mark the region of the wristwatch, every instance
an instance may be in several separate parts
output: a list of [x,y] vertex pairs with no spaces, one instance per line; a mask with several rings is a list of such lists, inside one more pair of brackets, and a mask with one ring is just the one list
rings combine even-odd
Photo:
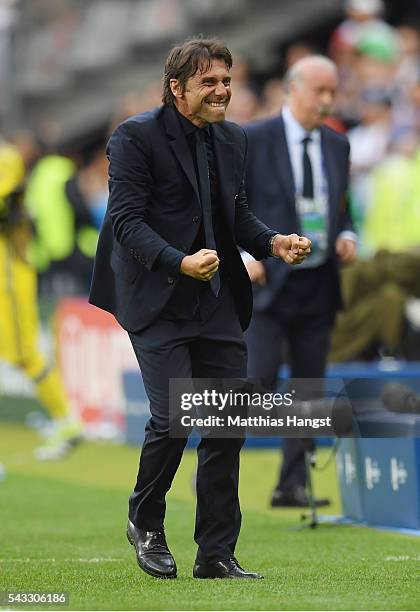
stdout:
[[274,254],[273,250],[273,246],[275,238],[281,234],[276,234],[272,236],[269,241],[269,252],[270,256],[276,258],[280,258],[279,256]]

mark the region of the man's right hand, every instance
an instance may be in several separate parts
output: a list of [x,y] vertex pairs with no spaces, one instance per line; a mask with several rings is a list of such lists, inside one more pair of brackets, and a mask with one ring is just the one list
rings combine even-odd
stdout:
[[250,260],[245,262],[245,266],[249,275],[251,282],[262,286],[266,285],[267,280],[266,275],[266,270],[264,264],[260,261],[254,260]]
[[198,280],[205,281],[210,281],[213,276],[215,275],[218,270],[219,264],[219,259],[215,250],[206,249],[202,249],[194,254],[183,257],[180,268],[182,274],[187,275]]

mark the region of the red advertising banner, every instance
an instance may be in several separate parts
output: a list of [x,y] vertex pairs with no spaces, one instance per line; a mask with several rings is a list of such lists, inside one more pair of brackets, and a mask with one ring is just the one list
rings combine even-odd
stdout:
[[70,398],[74,411],[85,421],[89,435],[101,437],[110,437],[122,435],[124,430],[124,398],[122,382],[122,372],[128,370],[138,370],[138,365],[127,333],[118,325],[113,316],[89,304],[82,298],[67,298],[59,303],[57,311],[57,332],[59,360],[65,386]]

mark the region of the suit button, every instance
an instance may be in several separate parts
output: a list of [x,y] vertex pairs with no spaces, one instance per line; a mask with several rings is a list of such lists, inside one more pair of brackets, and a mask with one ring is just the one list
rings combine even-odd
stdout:
[[134,255],[134,251],[135,252],[133,248],[130,249],[130,254],[133,255]]
[[193,222],[196,223],[200,222],[199,221],[199,216],[194,216],[193,218]]
[[182,252],[186,253],[188,249],[189,248],[185,245],[184,244],[181,248]]
[[170,284],[170,285],[174,283],[174,279],[172,277],[168,277],[168,284]]

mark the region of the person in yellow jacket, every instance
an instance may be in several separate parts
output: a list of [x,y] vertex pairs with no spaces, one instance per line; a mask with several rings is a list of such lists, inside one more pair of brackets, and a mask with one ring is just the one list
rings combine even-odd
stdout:
[[39,318],[37,304],[37,277],[34,267],[28,263],[26,256],[27,249],[31,239],[31,225],[24,206],[24,186],[25,170],[23,162],[16,148],[6,143],[0,143],[0,338],[0,358],[13,366],[18,367],[33,381],[38,399],[54,421],[54,426],[44,445],[36,449],[35,454],[39,460],[49,460],[64,457],[82,438],[82,428],[80,422],[73,417],[57,366],[49,363],[38,347]]
[[381,163],[371,172],[371,204],[367,212],[361,234],[361,238],[365,251],[370,255],[384,248],[392,252],[404,252],[420,245],[420,149],[417,135],[409,130],[401,130],[401,134],[395,138],[390,152]]
[[56,299],[66,295],[88,295],[99,232],[108,197],[108,168],[102,140],[92,152],[81,149],[79,163],[64,155],[55,153],[44,155],[31,170],[25,189],[25,204],[34,226],[34,237],[31,243],[30,257],[39,274],[40,293]]

